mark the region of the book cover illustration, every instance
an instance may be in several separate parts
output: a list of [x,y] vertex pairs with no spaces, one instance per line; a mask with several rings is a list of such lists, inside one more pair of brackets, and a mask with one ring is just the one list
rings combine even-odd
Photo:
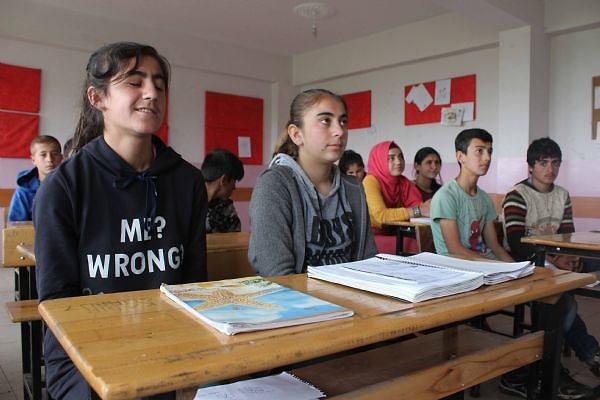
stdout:
[[277,284],[261,277],[241,278],[210,282],[204,282],[174,285],[161,285],[161,291],[205,322],[222,331],[229,334],[240,332],[294,325],[345,317],[352,315],[352,311],[301,292]]

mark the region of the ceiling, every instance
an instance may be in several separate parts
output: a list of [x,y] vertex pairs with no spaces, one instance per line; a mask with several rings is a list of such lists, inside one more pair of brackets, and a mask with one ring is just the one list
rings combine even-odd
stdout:
[[319,0],[333,8],[333,15],[317,20],[317,38],[311,32],[312,20],[294,14],[293,8],[304,1],[297,0],[31,0],[32,3],[61,10],[72,15],[84,15],[88,18],[119,21],[140,29],[152,29],[190,35],[199,38],[282,55],[294,55],[390,29],[402,25],[433,17],[448,12],[443,6],[444,0]]

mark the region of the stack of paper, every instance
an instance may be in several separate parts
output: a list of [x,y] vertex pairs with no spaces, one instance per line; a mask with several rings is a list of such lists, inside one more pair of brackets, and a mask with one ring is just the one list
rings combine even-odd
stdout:
[[314,278],[323,280],[402,299],[412,302],[418,302],[434,298],[441,297],[473,290],[484,284],[493,284],[517,278],[531,274],[534,268],[529,262],[523,263],[499,263],[491,261],[467,261],[430,253],[422,253],[417,255],[409,257],[381,254],[369,259],[347,263],[314,267],[308,266],[308,276]]

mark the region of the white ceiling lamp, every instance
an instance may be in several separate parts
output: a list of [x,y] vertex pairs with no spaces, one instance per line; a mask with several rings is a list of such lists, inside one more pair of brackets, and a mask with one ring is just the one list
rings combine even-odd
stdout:
[[322,19],[333,15],[334,11],[333,7],[330,6],[324,3],[316,2],[306,2],[308,3],[303,3],[296,6],[293,8],[294,13],[305,18],[311,19],[312,23],[311,31],[313,36],[316,38],[317,36],[317,19]]

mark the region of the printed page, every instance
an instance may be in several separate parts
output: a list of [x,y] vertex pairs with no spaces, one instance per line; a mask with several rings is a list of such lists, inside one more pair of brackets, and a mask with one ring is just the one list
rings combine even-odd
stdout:
[[324,393],[313,386],[286,372],[280,373],[282,374],[240,381],[230,384],[200,388],[197,392],[194,400],[279,400],[283,399],[288,400],[313,400],[325,397]]

